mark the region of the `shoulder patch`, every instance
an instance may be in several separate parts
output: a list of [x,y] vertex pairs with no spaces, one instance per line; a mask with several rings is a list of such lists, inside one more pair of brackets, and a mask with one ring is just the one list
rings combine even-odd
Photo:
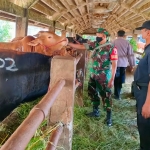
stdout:
[[117,48],[115,47],[114,47],[111,52],[110,56],[110,60],[118,60]]

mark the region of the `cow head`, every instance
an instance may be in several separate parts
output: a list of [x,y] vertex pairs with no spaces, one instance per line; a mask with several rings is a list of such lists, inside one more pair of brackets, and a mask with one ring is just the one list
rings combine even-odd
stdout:
[[68,40],[66,39],[65,35],[59,36],[57,35],[53,32],[46,31],[42,31],[41,33],[41,30],[38,34],[38,37],[34,40],[33,40],[27,44],[32,46],[43,45],[41,46],[46,47],[47,51],[50,51],[50,53],[52,53],[56,51],[57,50],[61,50],[62,48],[63,47],[67,45],[68,44]]

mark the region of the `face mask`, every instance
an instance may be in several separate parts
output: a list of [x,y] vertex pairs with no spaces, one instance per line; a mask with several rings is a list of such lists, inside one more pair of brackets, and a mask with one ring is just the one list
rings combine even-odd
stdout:
[[102,41],[104,39],[101,37],[96,37],[96,40],[98,43]]

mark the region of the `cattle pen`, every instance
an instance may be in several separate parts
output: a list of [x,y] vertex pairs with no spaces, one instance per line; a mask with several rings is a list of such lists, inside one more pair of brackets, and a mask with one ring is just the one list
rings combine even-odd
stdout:
[[[150,18],[150,0],[0,0],[0,20],[4,20],[15,24],[14,32],[14,40],[10,39],[6,42],[0,42],[0,133],[0,149],[3,150],[55,150],[53,149],[62,150],[139,150],[139,136],[137,131],[136,116],[136,112],[135,108],[136,104],[131,85],[133,80],[133,73],[130,73],[127,67],[127,78],[126,82],[123,86],[122,101],[115,101],[113,98],[113,126],[109,129],[103,124],[104,114],[102,111],[100,119],[90,119],[85,116],[91,105],[91,102],[87,92],[87,84],[89,77],[90,63],[87,57],[87,51],[76,49],[77,56],[63,56],[67,53],[68,45],[63,43],[67,43],[67,37],[75,39],[78,36],[82,38],[74,41],[78,43],[81,39],[85,42],[96,40],[95,36],[98,28],[105,28],[110,34],[109,39],[111,42],[117,38],[117,30],[124,30],[126,33],[126,38],[129,39],[133,38],[138,47],[134,53],[140,60],[145,44],[139,31],[134,29]],[[15,107],[20,105],[20,103],[32,100],[37,97],[40,102],[34,106],[31,111],[27,111],[29,114],[27,118],[22,117],[23,122],[17,120],[22,112],[14,112],[10,113]],[[40,28],[38,33],[30,35],[29,30],[29,26]],[[0,41],[6,32],[0,23]],[[18,128],[13,129],[13,120],[18,121]],[[36,44],[40,47],[39,51],[35,51],[32,46]],[[9,121],[11,130],[7,129],[6,121]],[[46,44],[41,42],[44,38],[49,40]],[[16,116],[11,121],[8,114]],[[38,134],[38,129],[41,124],[42,128]],[[17,47],[13,42],[19,41]],[[43,34],[51,33],[43,38]],[[30,47],[26,42],[31,42]],[[27,40],[21,40],[28,36]],[[35,41],[29,41],[28,37]],[[82,39],[83,37],[87,37],[89,39]],[[142,51],[137,51],[139,47]],[[27,53],[22,51],[27,49]],[[52,43],[48,42],[52,39]],[[43,98],[39,97],[45,95]],[[27,46],[29,49],[24,48]]]
[[[85,51],[81,52],[76,58],[67,57],[69,58],[57,56],[53,58],[52,62],[51,71],[51,81],[49,86],[49,90],[47,93],[40,102],[40,103],[35,106],[31,111],[29,115],[12,135],[8,140],[1,148],[3,150],[14,150],[18,149],[20,150],[24,150],[28,143],[35,133],[37,129],[41,123],[48,115],[49,113],[49,125],[58,123],[57,128],[53,131],[48,145],[46,149],[48,150],[52,150],[56,149],[58,140],[59,138],[63,139],[65,135],[65,137],[66,137],[62,144],[60,141],[60,146],[62,146],[66,149],[71,149],[72,141],[73,116],[74,100],[74,96],[76,88],[79,86],[79,82],[75,82],[76,78],[76,66],[81,60],[82,56],[85,62]],[[85,70],[85,66],[84,68],[80,68],[80,69]],[[63,70],[63,69],[65,65],[65,70]],[[84,52],[84,58],[83,56],[82,52],[83,54]]]

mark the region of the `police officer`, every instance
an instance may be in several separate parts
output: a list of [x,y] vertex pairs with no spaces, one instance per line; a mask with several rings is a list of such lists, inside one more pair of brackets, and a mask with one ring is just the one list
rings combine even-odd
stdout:
[[[100,101],[100,95],[102,100],[104,108],[107,112],[106,117],[106,122],[108,126],[111,126],[112,125],[112,121],[111,117],[112,109],[111,89],[112,85],[113,86],[115,74],[117,66],[117,61],[118,57],[117,53],[117,49],[113,47],[113,45],[108,42],[107,38],[109,37],[109,33],[104,29],[102,28],[100,28],[97,30],[96,37],[97,35],[96,40],[97,41],[82,45],[77,45],[69,43],[69,45],[75,48],[80,49],[86,49],[94,51],[92,56],[93,62],[91,70],[90,69],[91,73],[88,85],[88,93],[93,103],[93,111],[89,113],[87,113],[87,116],[92,117],[99,117],[100,115],[99,109]],[[112,68],[111,66],[112,63]]]
[[146,43],[143,55],[143,57],[140,61],[134,75],[134,94],[136,99],[137,105],[137,121],[138,129],[140,137],[140,150],[150,150],[150,20],[149,20],[145,22],[144,22],[142,26],[135,29],[137,30],[141,30],[142,37],[146,40]]

